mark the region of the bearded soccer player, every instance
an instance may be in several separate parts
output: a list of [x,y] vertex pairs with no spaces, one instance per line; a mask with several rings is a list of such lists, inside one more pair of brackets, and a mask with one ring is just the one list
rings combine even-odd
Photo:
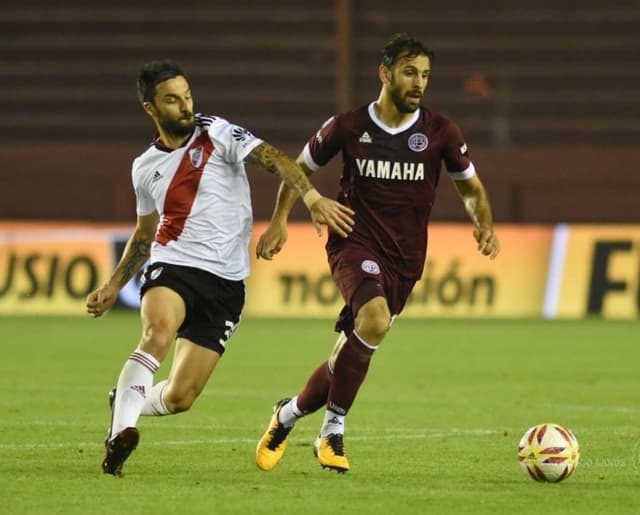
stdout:
[[[305,387],[296,396],[277,401],[269,424],[256,449],[256,459],[259,469],[270,470],[276,466],[285,452],[288,436],[298,419],[325,407],[324,419],[313,451],[321,466],[343,472],[350,468],[344,448],[345,419],[367,374],[371,358],[390,328],[392,321],[400,314],[415,283],[421,278],[426,256],[428,223],[443,162],[475,227],[473,233],[478,251],[492,259],[499,254],[499,242],[494,232],[491,209],[487,194],[470,158],[462,133],[456,124],[421,104],[430,77],[433,53],[418,40],[406,34],[396,34],[384,48],[378,74],[383,87],[377,100],[356,110],[331,117],[307,143],[297,161],[310,173],[314,172],[338,154],[342,153],[343,169],[338,200],[357,212],[353,231],[347,239],[329,234],[326,250],[331,271],[345,303],[335,326],[340,335],[329,358],[312,373]],[[260,239],[256,250],[259,257],[270,259],[281,250],[287,239],[286,220],[299,194],[289,186],[282,183],[271,223]]]
[[[117,267],[106,284],[87,296],[87,312],[97,318],[112,306],[120,290],[150,257],[150,264],[144,273],[141,294],[142,335],[138,345],[125,362],[115,388],[110,395],[112,418],[105,444],[107,453],[101,467],[104,473],[120,476],[124,462],[138,445],[139,433],[136,426],[140,415],[170,415],[188,410],[202,391],[240,320],[245,298],[244,280],[249,272],[248,248],[252,223],[249,185],[243,162],[248,161],[276,174],[303,198],[319,233],[323,224],[339,237],[346,237],[351,230],[353,212],[350,208],[320,195],[297,164],[275,148],[244,129],[219,117],[194,114],[192,96],[187,78],[178,64],[168,61],[156,61],[143,66],[138,78],[138,95],[143,108],[153,121],[157,130],[150,147],[133,162],[132,176],[136,197],[137,223]],[[169,351],[175,338],[176,344],[169,379],[153,384],[154,374]]]

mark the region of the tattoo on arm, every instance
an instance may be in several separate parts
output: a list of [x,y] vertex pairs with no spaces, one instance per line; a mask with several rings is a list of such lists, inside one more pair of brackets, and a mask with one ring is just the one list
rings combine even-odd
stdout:
[[309,191],[312,187],[305,173],[297,164],[278,149],[266,143],[262,143],[249,154],[247,160],[251,163],[257,165],[270,172],[276,174],[301,195]]
[[135,233],[129,242],[121,259],[118,269],[118,285],[123,286],[134,276],[150,255],[150,249],[152,241]]
[[259,166],[272,173],[277,173],[277,168],[276,164],[277,159],[283,157],[283,154],[277,149],[272,146],[265,143],[261,143],[247,155],[247,160],[251,163]]

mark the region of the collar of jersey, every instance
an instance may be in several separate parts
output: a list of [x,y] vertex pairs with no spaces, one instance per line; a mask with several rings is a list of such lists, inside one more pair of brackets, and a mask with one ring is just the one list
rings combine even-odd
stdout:
[[375,112],[374,106],[375,102],[371,102],[368,107],[368,111],[369,115],[373,122],[386,132],[392,135],[398,134],[410,128],[418,119],[420,115],[420,108],[415,111],[409,121],[402,125],[398,127],[390,127],[380,120],[377,116]]
[[181,146],[176,149],[173,149],[166,147],[160,138],[158,131],[155,132],[153,136],[153,144],[155,148],[161,151],[169,153],[179,149],[179,148],[183,148],[187,146],[193,139],[194,135],[197,131],[195,128],[194,131],[191,135]]

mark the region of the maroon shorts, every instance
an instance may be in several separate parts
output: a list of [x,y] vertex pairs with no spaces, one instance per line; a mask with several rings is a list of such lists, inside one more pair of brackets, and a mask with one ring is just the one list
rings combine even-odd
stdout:
[[352,243],[339,249],[328,250],[328,259],[333,277],[344,299],[346,304],[339,316],[336,326],[336,332],[344,331],[348,335],[353,329],[353,319],[362,305],[376,296],[382,296],[386,298],[392,316],[397,315],[402,311],[416,282],[399,276],[388,264],[366,249]]

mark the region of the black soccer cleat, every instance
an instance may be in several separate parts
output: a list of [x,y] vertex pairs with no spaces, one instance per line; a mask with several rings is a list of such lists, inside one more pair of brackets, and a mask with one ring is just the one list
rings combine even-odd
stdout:
[[137,447],[139,440],[139,433],[136,427],[128,427],[117,434],[115,438],[106,444],[106,455],[102,463],[102,469],[104,473],[120,477],[122,476],[122,468],[124,463],[131,453]]

